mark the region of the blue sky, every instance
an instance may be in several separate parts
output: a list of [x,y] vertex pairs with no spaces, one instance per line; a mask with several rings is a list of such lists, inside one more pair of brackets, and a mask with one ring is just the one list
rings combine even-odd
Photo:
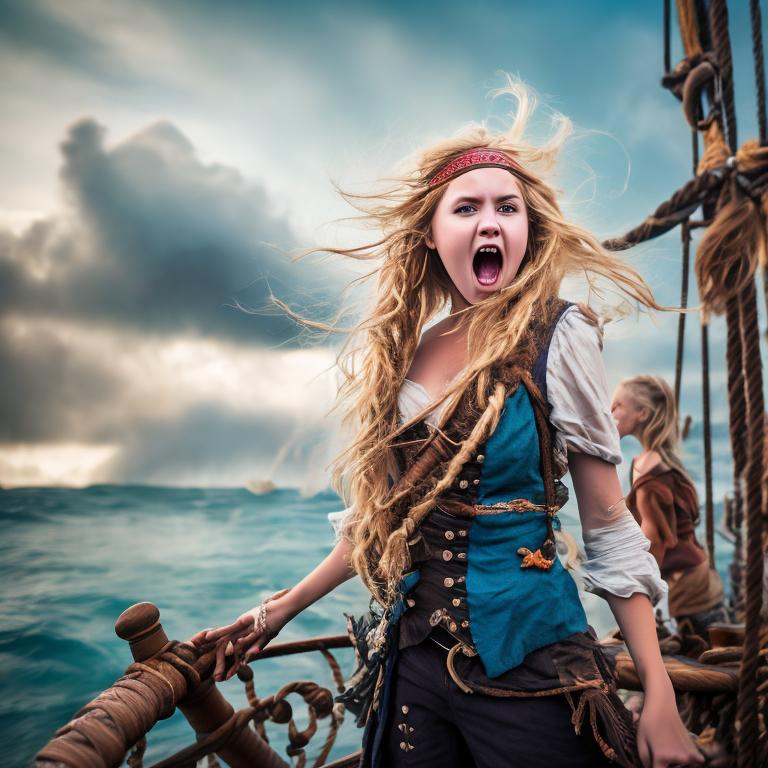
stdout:
[[[4,72],[0,148],[0,362],[6,372],[0,417],[0,485],[139,482],[233,486],[264,477],[310,490],[324,486],[335,423],[325,415],[333,390],[333,350],[298,336],[291,322],[273,313],[243,314],[233,304],[261,308],[270,289],[307,311],[333,312],[341,285],[353,274],[337,264],[311,260],[291,266],[285,253],[324,242],[352,244],[368,234],[336,219],[353,213],[333,191],[332,180],[354,190],[365,190],[404,156],[474,120],[498,127],[513,104],[487,98],[504,71],[516,74],[539,93],[541,106],[533,138],[549,129],[547,108],[565,112],[577,127],[559,177],[566,212],[604,238],[635,225],[690,177],[690,135],[676,100],[659,85],[662,66],[662,2],[323,3],[149,2],[10,2],[0,1],[0,65]],[[675,317],[623,321],[608,328],[605,354],[611,383],[642,370],[672,373]],[[740,141],[756,135],[747,4],[731,7]],[[675,232],[628,254],[665,302],[676,302],[679,289],[679,235]],[[684,407],[697,414],[697,321],[692,317]],[[722,381],[722,322],[713,324],[715,386]],[[716,395],[716,418],[723,420],[725,399]],[[674,30],[673,63],[682,55]]]

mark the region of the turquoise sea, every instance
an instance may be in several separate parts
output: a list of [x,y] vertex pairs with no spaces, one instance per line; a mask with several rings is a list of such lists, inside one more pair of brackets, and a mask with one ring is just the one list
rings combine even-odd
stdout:
[[[308,497],[288,489],[257,496],[243,489],[211,489],[102,485],[82,489],[38,488],[0,490],[0,753],[4,766],[27,766],[38,749],[81,707],[120,676],[131,660],[127,644],[114,635],[114,621],[123,610],[135,602],[150,601],[158,606],[169,638],[184,640],[202,628],[228,622],[272,592],[296,582],[329,552],[334,538],[325,514],[340,508],[338,498],[330,492]],[[363,613],[369,597],[356,578],[330,594],[287,625],[276,642],[344,632],[343,612]],[[265,696],[291,680],[312,679],[333,688],[328,668],[319,653],[254,663],[256,691]],[[151,730],[145,766],[192,742],[193,732],[179,713]],[[591,595],[584,595],[589,618],[600,634],[613,624],[607,604]],[[357,750],[361,734],[350,716],[342,727],[332,759]],[[221,688],[236,709],[246,705],[242,684],[235,678]],[[576,505],[574,501],[560,514],[565,528],[578,536]],[[284,755],[286,727],[268,725],[271,743]],[[718,566],[724,576],[731,549],[718,536]],[[324,740],[324,722],[308,751],[309,764]],[[302,701],[292,696],[298,727],[307,723]],[[352,650],[335,652],[345,672],[351,671]]]

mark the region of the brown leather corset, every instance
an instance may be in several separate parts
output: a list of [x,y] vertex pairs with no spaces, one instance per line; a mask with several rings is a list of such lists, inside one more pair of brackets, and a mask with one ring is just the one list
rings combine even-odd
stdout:
[[428,636],[433,627],[441,626],[457,639],[472,646],[467,603],[466,579],[467,573],[467,555],[471,518],[452,515],[437,507],[431,511],[420,527],[421,538],[411,549],[412,564],[420,568],[421,578],[408,597],[408,609],[401,618],[399,647],[403,648],[420,643]]

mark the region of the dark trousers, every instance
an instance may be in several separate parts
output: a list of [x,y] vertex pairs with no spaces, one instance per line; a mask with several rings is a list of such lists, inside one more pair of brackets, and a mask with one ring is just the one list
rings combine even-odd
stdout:
[[400,651],[389,713],[382,742],[384,750],[382,765],[386,768],[526,768],[597,768],[615,765],[606,759],[595,742],[588,723],[578,737],[571,722],[571,709],[563,695],[517,698],[503,698],[463,692],[450,677],[446,665],[447,652],[429,638],[419,645]]

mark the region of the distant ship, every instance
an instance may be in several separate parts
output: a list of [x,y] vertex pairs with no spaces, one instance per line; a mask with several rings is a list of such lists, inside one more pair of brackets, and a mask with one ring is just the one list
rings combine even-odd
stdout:
[[276,488],[275,484],[270,480],[266,479],[267,480],[250,480],[245,485],[246,489],[255,495],[263,495],[274,491]]

